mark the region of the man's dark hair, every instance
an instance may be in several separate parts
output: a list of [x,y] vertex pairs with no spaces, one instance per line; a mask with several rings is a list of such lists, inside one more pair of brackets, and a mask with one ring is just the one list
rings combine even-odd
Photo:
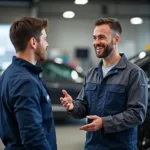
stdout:
[[34,37],[36,40],[40,41],[41,32],[43,29],[47,29],[48,25],[48,20],[46,19],[36,18],[28,17],[25,17],[18,19],[13,22],[10,28],[10,39],[16,50],[16,52],[24,51],[26,49],[27,45],[27,43],[30,39],[30,38]]
[[122,31],[122,28],[120,23],[117,19],[113,18],[99,18],[97,19],[96,19],[94,23],[95,27],[101,25],[105,24],[109,25],[109,27],[120,35],[121,35]]

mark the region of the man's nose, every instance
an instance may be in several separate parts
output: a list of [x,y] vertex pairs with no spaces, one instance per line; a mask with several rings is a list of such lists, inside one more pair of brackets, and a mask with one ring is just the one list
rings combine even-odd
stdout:
[[94,46],[95,45],[100,43],[100,40],[99,39],[95,39],[93,42]]

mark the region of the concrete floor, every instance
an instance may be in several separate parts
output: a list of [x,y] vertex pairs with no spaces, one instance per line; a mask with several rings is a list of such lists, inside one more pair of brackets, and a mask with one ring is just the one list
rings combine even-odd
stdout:
[[85,133],[84,131],[80,131],[78,130],[78,126],[64,126],[62,127],[56,127],[57,137],[58,150],[84,150],[84,145]]

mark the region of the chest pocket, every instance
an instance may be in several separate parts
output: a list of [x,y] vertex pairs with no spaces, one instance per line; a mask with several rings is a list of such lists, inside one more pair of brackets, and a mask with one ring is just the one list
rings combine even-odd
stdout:
[[116,85],[116,86],[114,85],[109,87],[108,87],[106,92],[105,107],[109,111],[113,114],[117,113],[121,111],[125,110],[126,106],[126,99],[127,101],[126,97],[125,86],[119,85],[120,86]]
[[96,97],[97,93],[96,91],[97,89],[97,85],[94,83],[86,83],[85,88],[86,97],[88,102],[88,106],[89,112],[90,114],[94,113],[95,106],[97,95]]

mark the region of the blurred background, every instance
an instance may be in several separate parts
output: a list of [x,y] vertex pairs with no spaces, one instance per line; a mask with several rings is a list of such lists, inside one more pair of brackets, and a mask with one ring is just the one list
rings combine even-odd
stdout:
[[[92,44],[93,38],[93,27],[94,20],[100,17],[109,17],[118,18],[122,24],[123,32],[121,37],[121,41],[119,45],[119,51],[125,53],[128,58],[133,58],[142,52],[149,51],[150,49],[150,0],[0,0],[0,71],[1,75],[3,72],[11,62],[12,56],[15,55],[15,51],[9,39],[9,29],[12,21],[17,18],[25,16],[46,18],[49,20],[50,26],[48,33],[49,48],[47,54],[47,60],[43,65],[44,72],[41,75],[46,81],[52,101],[54,114],[56,125],[56,129],[58,141],[58,149],[63,150],[83,150],[84,146],[85,134],[86,133],[78,130],[79,126],[85,123],[85,119],[77,121],[67,115],[65,109],[60,105],[59,98],[62,95],[60,90],[64,88],[75,98],[78,94],[82,85],[85,73],[99,62],[95,55],[95,51]],[[141,58],[145,57],[146,53],[142,53]],[[1,143],[1,149],[3,149],[3,145]]]

